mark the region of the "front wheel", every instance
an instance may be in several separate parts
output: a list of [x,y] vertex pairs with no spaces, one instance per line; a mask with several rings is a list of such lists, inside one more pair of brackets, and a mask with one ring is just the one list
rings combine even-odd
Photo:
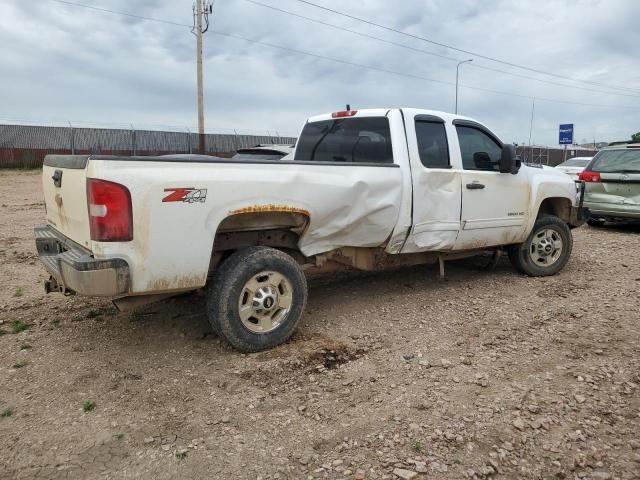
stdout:
[[231,345],[242,352],[255,352],[271,348],[286,342],[295,331],[304,310],[307,298],[307,282],[301,267],[291,256],[276,249],[264,247],[250,247],[236,252],[221,265],[207,287],[207,314],[214,330]]
[[548,276],[557,274],[566,264],[571,254],[573,243],[572,233],[567,224],[556,216],[545,215],[538,218],[530,235],[524,243],[511,247],[508,252],[511,263],[519,272],[532,276]]

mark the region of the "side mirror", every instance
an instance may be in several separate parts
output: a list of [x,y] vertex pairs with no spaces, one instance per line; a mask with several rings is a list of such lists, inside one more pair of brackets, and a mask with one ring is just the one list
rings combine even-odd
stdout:
[[500,162],[500,167],[499,169],[500,173],[506,173],[517,174],[521,166],[521,162],[516,156],[515,148],[512,144],[508,144],[503,146]]

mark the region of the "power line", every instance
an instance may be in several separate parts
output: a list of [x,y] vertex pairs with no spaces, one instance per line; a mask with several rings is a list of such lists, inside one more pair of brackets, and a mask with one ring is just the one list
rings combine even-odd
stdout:
[[368,20],[314,3],[307,0],[294,0],[302,3],[323,10],[382,29],[425,42],[480,58],[527,71],[572,81],[575,82],[580,82],[607,88],[640,93],[640,91],[626,87],[616,86],[603,84],[586,80],[577,79],[521,65],[456,47],[432,40],[428,38],[409,33]]
[[[247,42],[265,46],[289,52],[331,61],[338,63],[375,71],[391,74],[398,76],[422,80],[445,85],[454,86],[455,83],[426,77],[364,64],[357,63],[287,47],[244,37],[239,35],[211,30],[213,34],[242,40]],[[536,100],[541,100],[549,102],[585,106],[609,108],[640,108],[639,106],[616,105],[593,104],[569,101],[547,98],[536,96]],[[461,84],[460,87],[478,91],[527,99],[531,100],[533,96],[489,89],[482,87]]]
[[122,12],[80,3],[77,3],[64,0],[51,0],[61,4],[65,4],[71,6],[80,7],[97,11],[109,13],[133,18],[144,20],[152,21],[165,24],[176,26],[185,27],[191,28],[191,25],[185,24],[167,20],[150,17]]
[[[246,42],[260,45],[293,53],[330,61],[341,64],[408,78],[416,79],[451,86],[455,85],[455,83],[412,74],[354,62],[296,49],[253,39],[238,35],[214,30],[210,30],[211,34],[242,40]],[[70,2],[63,0],[52,0],[60,3],[126,16],[133,16],[140,19],[164,23],[168,23],[173,25],[191,28],[191,25],[177,23],[154,18],[137,15],[133,15],[123,12],[95,7],[83,4]],[[536,96],[536,100],[541,100],[549,102],[593,107],[612,108],[638,108],[638,106],[594,104],[575,102],[557,99],[547,98]],[[481,87],[461,84],[460,87],[483,92],[496,94],[531,100],[533,96],[489,89]]]
[[[245,0],[246,2],[318,24],[356,35],[383,43],[443,59],[454,62],[460,62],[458,58],[448,56],[403,44],[350,29],[341,26],[303,15],[270,5],[254,0]],[[540,79],[525,75],[489,67],[477,64],[470,64],[469,67],[476,68],[497,73],[499,73],[530,80],[562,87],[581,90],[598,93],[636,98],[640,98],[640,95],[607,91],[594,89],[573,85],[569,85],[548,80]]]

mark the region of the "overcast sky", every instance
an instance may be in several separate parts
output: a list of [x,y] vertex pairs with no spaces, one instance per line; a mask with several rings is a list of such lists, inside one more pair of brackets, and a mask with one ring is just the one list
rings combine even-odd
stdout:
[[[270,5],[379,38],[458,60],[474,58],[473,63],[461,66],[461,113],[487,123],[505,141],[528,142],[532,97],[537,97],[532,140],[544,144],[558,144],[558,123],[575,123],[577,141],[625,139],[640,129],[640,26],[640,0],[364,0],[358,1],[312,0],[319,4],[451,46],[536,69],[604,85],[627,88],[623,91],[536,74],[379,29],[293,0],[259,0]],[[268,131],[296,135],[306,116],[341,109],[348,103],[354,108],[406,106],[448,111],[454,110],[456,62],[363,37],[295,17],[241,0],[216,0],[211,30],[205,37],[205,114],[207,131]],[[195,39],[188,28],[69,6],[50,0],[0,0],[0,121],[89,124],[185,129],[196,129]],[[191,25],[192,0],[77,0],[85,4]],[[306,52],[414,76],[406,77],[344,64],[222,36],[214,32],[223,32]],[[517,97],[470,89],[476,87],[525,96]],[[484,70],[482,66],[512,72],[518,76]],[[536,78],[582,89],[538,82]],[[415,76],[446,82],[435,83]]]

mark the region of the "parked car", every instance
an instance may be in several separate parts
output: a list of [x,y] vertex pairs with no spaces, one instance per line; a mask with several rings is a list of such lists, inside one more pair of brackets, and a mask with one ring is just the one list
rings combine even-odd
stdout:
[[592,157],[575,157],[564,162],[555,167],[562,172],[570,176],[573,180],[578,180],[580,174],[592,159]]
[[607,221],[640,222],[640,144],[621,144],[601,150],[586,167],[580,175],[579,179],[585,183],[584,205],[590,212],[588,223],[593,226],[601,226]]
[[236,154],[231,158],[234,160],[282,160],[285,156],[293,154],[293,146],[289,145],[274,145],[260,145],[249,148],[238,149]]
[[472,256],[487,251],[506,251],[515,269],[532,277],[557,274],[568,262],[573,244],[571,229],[585,222],[575,182],[557,170],[527,167],[519,162],[512,145],[505,145],[484,125],[471,119],[445,113],[414,109],[375,109],[359,111],[349,110],[311,117],[305,124],[291,161],[213,159],[193,161],[185,157],[47,156],[44,161],[43,182],[47,225],[35,229],[37,252],[51,276],[45,290],[112,297],[121,309],[206,287],[208,317],[214,331],[240,351],[258,351],[281,344],[292,335],[304,311],[307,295],[306,274],[352,268],[370,271],[409,265],[439,263],[442,274],[446,260]]

